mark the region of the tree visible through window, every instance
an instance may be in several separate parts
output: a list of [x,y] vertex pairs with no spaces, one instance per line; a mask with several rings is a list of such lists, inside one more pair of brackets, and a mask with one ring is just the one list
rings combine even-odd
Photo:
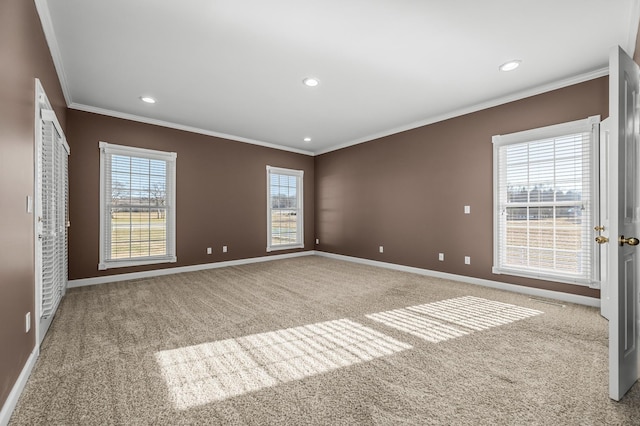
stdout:
[[590,284],[594,279],[595,252],[593,248],[592,231],[596,211],[594,154],[595,146],[593,124],[598,122],[597,117],[575,122],[507,135],[494,137],[494,199],[495,203],[494,220],[494,272],[555,280],[580,284]]
[[292,248],[302,248],[303,244],[303,171],[284,169],[267,166],[268,198],[268,211],[267,215],[268,229],[267,251]]
[[175,261],[175,207],[174,203],[175,173],[175,154],[120,146],[101,143],[101,186],[102,190],[101,253],[100,269],[106,269],[112,267]]

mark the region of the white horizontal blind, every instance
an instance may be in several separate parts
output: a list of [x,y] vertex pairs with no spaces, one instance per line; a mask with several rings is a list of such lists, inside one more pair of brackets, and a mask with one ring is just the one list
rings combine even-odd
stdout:
[[101,256],[100,269],[135,265],[176,261],[175,246],[175,172],[176,154],[109,144],[101,142]]
[[268,234],[267,251],[294,248],[303,248],[303,232],[303,171],[278,168],[267,166],[267,180],[268,206],[267,210]]
[[581,284],[591,284],[595,279],[595,251],[592,239],[595,209],[595,178],[594,139],[596,132],[592,129],[593,119],[544,128],[542,132],[527,132],[494,138],[495,197],[495,208],[494,273],[502,273]]

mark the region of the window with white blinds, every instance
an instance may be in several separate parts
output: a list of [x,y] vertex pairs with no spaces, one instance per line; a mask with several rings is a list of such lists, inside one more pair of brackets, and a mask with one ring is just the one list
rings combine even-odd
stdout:
[[297,248],[304,248],[303,232],[304,228],[303,219],[303,177],[304,171],[279,168],[267,166],[267,226],[268,232],[267,251]]
[[597,213],[597,145],[599,117],[591,117],[583,120],[516,133],[493,137],[494,167],[494,263],[493,272],[577,284],[588,285],[597,280],[597,252],[593,238],[593,228]]
[[176,153],[172,153],[117,145],[100,142],[101,218],[100,229],[100,269],[159,263],[176,262],[175,241],[175,187]]

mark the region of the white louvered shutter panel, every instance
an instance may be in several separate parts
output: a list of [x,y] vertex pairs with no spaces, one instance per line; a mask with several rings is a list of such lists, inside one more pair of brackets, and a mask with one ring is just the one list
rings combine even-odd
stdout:
[[42,231],[41,235],[42,245],[42,318],[49,318],[54,312],[56,301],[56,250],[55,227],[55,194],[56,190],[55,169],[55,151],[54,124],[49,121],[42,120],[42,151],[41,155],[42,161],[42,180],[41,185],[42,199]]
[[68,158],[69,150],[63,135],[55,124],[55,116],[52,111],[42,110],[42,117],[41,177],[42,229],[41,237],[42,241],[42,303],[41,318],[50,319],[54,314],[66,289],[68,274],[68,241],[67,234],[68,212]]

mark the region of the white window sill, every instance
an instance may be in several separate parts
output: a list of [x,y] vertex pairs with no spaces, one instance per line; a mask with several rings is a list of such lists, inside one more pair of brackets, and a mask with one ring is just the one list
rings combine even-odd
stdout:
[[165,263],[173,263],[177,262],[177,257],[173,256],[172,257],[152,258],[137,259],[133,259],[117,261],[104,261],[98,264],[98,270],[104,270],[116,268],[128,267],[146,265]]
[[591,287],[596,281],[575,276],[576,277],[562,275],[558,275],[541,271],[527,270],[521,269],[501,268],[494,266],[491,273],[499,275],[508,275],[541,280],[563,283]]
[[267,252],[283,250],[295,249],[304,248],[304,244],[290,244],[286,245],[268,246],[266,250]]

